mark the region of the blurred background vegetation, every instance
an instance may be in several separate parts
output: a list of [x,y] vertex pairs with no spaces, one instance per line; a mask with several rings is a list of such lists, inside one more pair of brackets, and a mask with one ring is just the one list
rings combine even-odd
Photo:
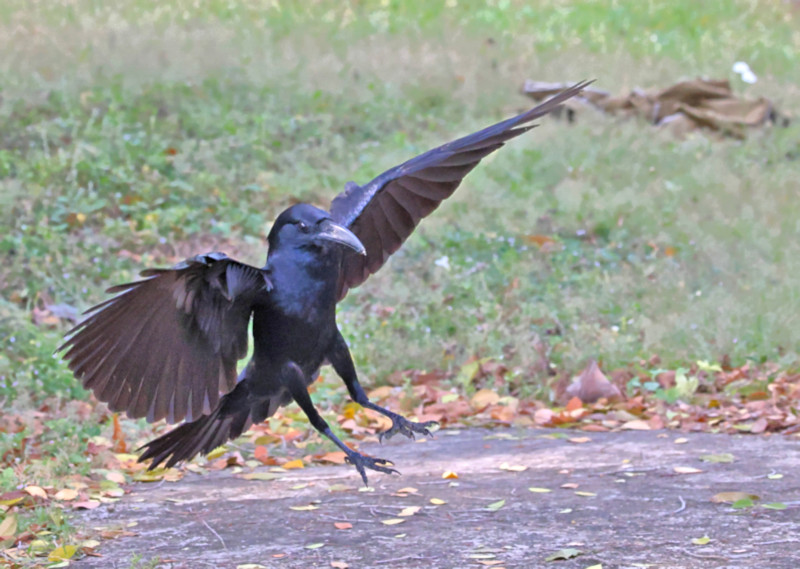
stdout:
[[[142,268],[167,265],[197,253],[220,249],[249,263],[263,264],[269,222],[290,202],[303,199],[325,207],[350,179],[361,183],[416,154],[531,106],[519,92],[524,79],[569,82],[595,77],[597,86],[619,94],[636,87],[662,87],[698,75],[731,80],[735,91],[749,97],[766,96],[790,116],[799,109],[800,7],[788,1],[462,1],[186,1],[6,0],[0,8],[0,312],[0,399],[5,413],[68,409],[46,424],[54,453],[64,471],[81,467],[84,441],[100,432],[93,420],[76,421],[64,401],[89,398],[53,352],[71,324],[68,317],[104,299],[104,288],[133,279]],[[339,319],[366,384],[376,386],[398,369],[443,369],[454,377],[471,357],[501,359],[510,370],[505,391],[550,400],[554,378],[574,375],[593,357],[607,369],[628,366],[675,368],[695,361],[776,362],[784,369],[797,368],[800,343],[800,201],[798,194],[799,125],[754,131],[744,140],[723,140],[698,132],[681,141],[642,122],[584,113],[574,125],[552,118],[484,162],[379,273],[340,306]],[[754,85],[744,84],[730,67],[741,59],[760,77]],[[32,473],[7,466],[0,481],[8,489]],[[0,433],[2,449],[15,449],[28,432]],[[345,393],[333,379],[326,393],[341,400]]]

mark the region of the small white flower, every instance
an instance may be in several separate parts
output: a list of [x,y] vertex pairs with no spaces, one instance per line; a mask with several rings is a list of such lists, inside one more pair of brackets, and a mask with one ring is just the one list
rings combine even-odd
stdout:
[[753,84],[757,82],[757,77],[746,62],[738,61],[734,63],[732,68],[733,72],[739,74],[743,82],[750,84]]
[[434,261],[435,265],[444,268],[444,269],[449,271],[450,269],[449,259],[446,255]]

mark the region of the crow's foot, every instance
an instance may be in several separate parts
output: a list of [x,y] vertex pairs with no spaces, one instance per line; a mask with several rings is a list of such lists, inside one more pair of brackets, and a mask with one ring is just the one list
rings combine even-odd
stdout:
[[384,439],[389,439],[397,434],[401,434],[413,440],[415,439],[415,433],[421,434],[434,437],[428,428],[438,426],[437,421],[428,421],[424,423],[412,422],[399,415],[392,413],[389,417],[392,421],[392,426],[387,430],[379,434],[379,439],[382,444]]
[[391,474],[395,473],[398,474],[400,473],[396,470],[386,465],[393,465],[393,463],[385,459],[369,457],[354,451],[347,452],[346,461],[354,466],[358,471],[361,476],[365,486],[369,486],[365,470],[366,468],[380,472]]

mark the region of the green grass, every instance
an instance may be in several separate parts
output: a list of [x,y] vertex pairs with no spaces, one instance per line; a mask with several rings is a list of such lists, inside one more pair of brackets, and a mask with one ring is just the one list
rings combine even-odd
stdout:
[[[797,113],[798,15],[789,4],[766,2],[541,1],[534,7],[526,2],[316,2],[312,11],[290,2],[79,2],[6,2],[0,9],[0,44],[6,57],[0,66],[0,345],[0,398],[6,411],[21,412],[87,397],[53,353],[69,323],[35,326],[31,313],[52,303],[85,309],[104,298],[103,288],[133,278],[140,269],[218,248],[256,265],[263,262],[269,222],[293,199],[325,204],[351,179],[361,182],[418,153],[529,106],[518,92],[524,78],[561,81],[596,78],[598,86],[617,93],[636,86],[662,85],[701,74],[730,79],[739,93],[769,96],[784,112]],[[798,367],[800,297],[794,275],[800,274],[800,206],[797,199],[798,126],[754,132],[745,141],[717,141],[700,134],[680,142],[641,123],[585,114],[574,126],[550,119],[482,164],[385,267],[342,304],[338,318],[367,384],[379,384],[396,369],[458,369],[472,356],[503,358],[512,370],[508,389],[524,395],[551,396],[547,368],[574,375],[591,357],[610,369],[658,354],[666,368],[697,360],[778,361],[783,367]],[[76,459],[87,440],[99,431],[93,420],[54,419],[45,428],[71,444],[55,449],[56,459],[43,469],[21,456],[22,467],[0,469],[0,483],[6,491],[22,483],[45,483],[70,468],[92,468]],[[739,58],[748,62],[761,80],[746,87],[729,69]],[[0,454],[18,448],[25,432],[0,434]],[[555,240],[554,251],[541,251],[529,238],[543,234]]]

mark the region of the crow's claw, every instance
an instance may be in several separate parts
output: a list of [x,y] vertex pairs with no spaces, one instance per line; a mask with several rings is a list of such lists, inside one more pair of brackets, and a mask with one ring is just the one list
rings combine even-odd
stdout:
[[401,474],[396,470],[385,465],[393,465],[393,463],[385,459],[370,457],[361,454],[351,450],[344,459],[356,468],[361,476],[365,486],[369,486],[365,470],[365,468],[389,474]]
[[399,415],[394,415],[390,417],[392,420],[392,426],[387,430],[379,434],[379,439],[382,444],[384,439],[389,439],[399,433],[415,441],[415,433],[423,434],[433,438],[433,436],[429,429],[431,427],[438,426],[438,422],[434,421],[428,421],[424,423],[419,423],[410,421]]

